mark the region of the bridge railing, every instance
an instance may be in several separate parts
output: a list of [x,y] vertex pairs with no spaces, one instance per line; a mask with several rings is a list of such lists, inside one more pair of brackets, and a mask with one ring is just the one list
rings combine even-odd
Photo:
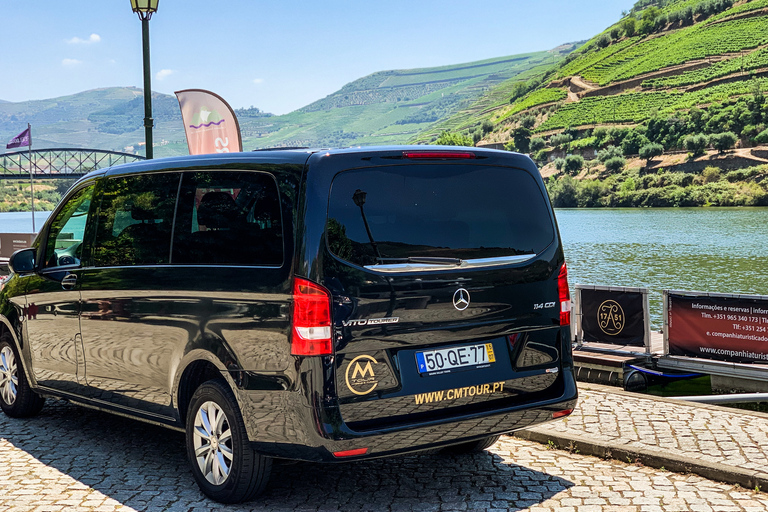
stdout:
[[29,151],[19,151],[0,154],[0,177],[28,177],[30,170],[30,157],[34,176],[39,177],[48,177],[52,175],[82,175],[96,169],[145,159],[145,156],[127,153],[94,149],[68,148],[51,148]]

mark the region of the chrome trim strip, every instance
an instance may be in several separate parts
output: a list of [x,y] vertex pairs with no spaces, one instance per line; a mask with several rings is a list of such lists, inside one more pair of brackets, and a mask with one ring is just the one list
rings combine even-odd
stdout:
[[460,265],[433,264],[417,263],[405,263],[381,265],[372,265],[364,266],[364,268],[371,271],[384,273],[426,271],[454,271],[458,269],[469,269],[485,267],[499,266],[516,263],[521,263],[535,258],[537,254],[520,255],[491,258],[482,258],[462,261]]

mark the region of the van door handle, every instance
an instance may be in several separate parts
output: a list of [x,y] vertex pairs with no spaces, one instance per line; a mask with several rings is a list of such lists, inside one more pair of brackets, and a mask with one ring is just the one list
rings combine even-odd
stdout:
[[70,273],[63,278],[61,282],[62,289],[66,290],[70,290],[74,289],[77,283],[77,275]]

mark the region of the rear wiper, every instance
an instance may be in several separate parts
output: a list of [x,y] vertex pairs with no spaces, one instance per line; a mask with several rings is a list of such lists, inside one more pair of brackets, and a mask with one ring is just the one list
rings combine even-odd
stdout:
[[446,265],[461,265],[463,260],[458,258],[442,257],[425,257],[414,256],[410,257],[390,258],[376,258],[379,263],[386,264],[411,263]]

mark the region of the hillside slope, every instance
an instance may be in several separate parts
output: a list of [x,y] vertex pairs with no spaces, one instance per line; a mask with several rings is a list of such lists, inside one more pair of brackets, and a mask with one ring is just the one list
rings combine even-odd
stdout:
[[469,105],[486,91],[515,77],[553,63],[553,54],[548,52],[536,52],[441,67],[377,72],[350,83],[331,95],[289,114],[249,124],[250,133],[244,137],[248,147],[301,146],[327,145],[332,146],[404,143],[428,127]]
[[[627,135],[638,140],[624,146],[630,156],[638,153],[640,146],[658,142],[667,151],[686,149],[685,136],[700,134],[709,137],[723,133],[735,133],[738,145],[747,146],[762,142],[756,136],[768,126],[763,93],[768,87],[768,0],[640,0],[622,19],[578,48],[541,81],[531,81],[525,95],[508,94],[506,105],[459,124],[455,116],[442,124],[468,133],[471,124],[486,121],[493,126],[482,142],[517,143],[516,149],[539,154],[541,161],[576,150],[590,158],[604,146],[621,146]],[[425,141],[431,134],[425,131],[416,139]],[[491,90],[487,96],[502,96],[501,91]],[[565,137],[551,137],[563,133]]]
[[[337,146],[405,143],[417,133],[462,109],[492,87],[562,60],[562,54],[543,51],[441,67],[377,72],[345,85],[342,89],[299,110],[282,116],[271,115],[254,108],[237,110],[245,149],[286,146]],[[58,147],[79,147],[143,152],[143,95],[141,89],[116,87],[93,90],[53,99],[12,103],[0,102],[0,140],[9,140],[31,123],[33,127],[33,143],[35,148]],[[185,154],[187,150],[177,101],[172,95],[153,93],[154,136],[157,156]]]

